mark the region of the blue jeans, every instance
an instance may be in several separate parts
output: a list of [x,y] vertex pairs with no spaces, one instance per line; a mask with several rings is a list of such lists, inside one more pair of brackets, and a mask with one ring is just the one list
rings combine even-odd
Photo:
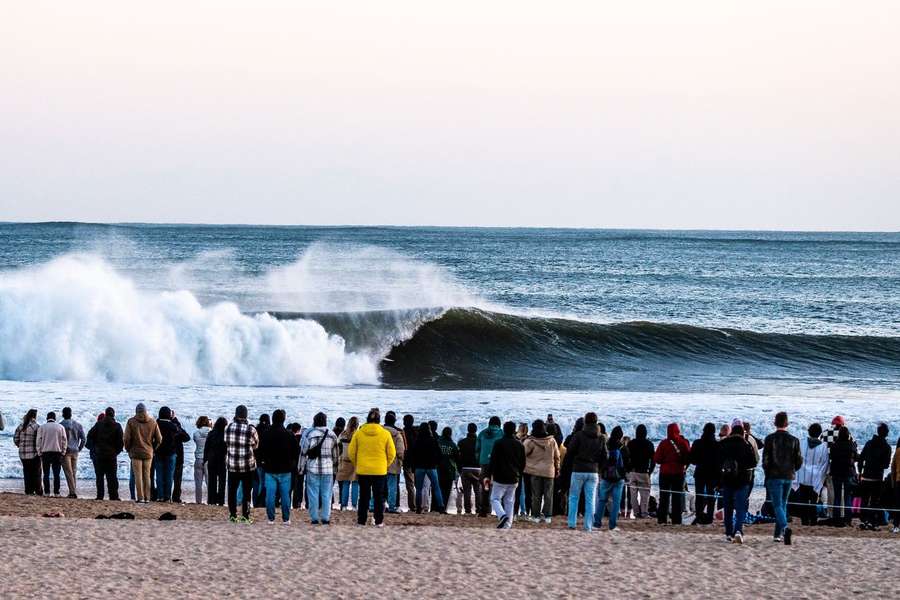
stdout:
[[736,533],[742,533],[743,526],[747,512],[747,499],[750,493],[750,485],[744,485],[739,487],[725,486],[721,487],[723,501],[725,530],[726,536],[731,537]]
[[157,456],[155,461],[156,471],[155,475],[157,491],[157,499],[166,502],[171,501],[172,491],[174,480],[174,473],[177,456],[175,454],[165,457],[161,456]]
[[618,515],[621,504],[621,498],[625,483],[624,479],[615,482],[604,479],[599,482],[599,489],[597,501],[598,505],[595,513],[594,526],[598,528],[602,526],[602,522],[610,496],[612,497],[612,509],[609,516],[609,529],[612,530],[616,527]]
[[768,495],[773,507],[776,522],[774,533],[774,537],[780,537],[787,526],[787,505],[792,483],[790,479],[768,479],[765,484]]
[[322,474],[320,475],[307,473],[305,477],[308,507],[311,521],[313,524],[320,523],[326,523],[330,521],[330,516],[332,500],[333,478],[332,474]]
[[354,509],[357,507],[359,495],[359,485],[358,481],[339,481],[340,497],[340,506],[342,509],[346,509],[349,502]]
[[399,474],[387,473],[387,495],[389,511],[391,512],[395,512],[399,511],[399,500],[398,496],[399,488]]
[[599,477],[597,473],[591,473],[573,472],[571,478],[569,495],[568,528],[575,529],[577,522],[579,498],[583,488],[585,499],[584,528],[587,531],[592,531],[596,491]]
[[282,517],[283,522],[290,522],[291,501],[290,497],[291,483],[291,473],[270,473],[266,472],[264,475],[264,486],[265,494],[266,514],[269,521],[275,521],[275,501],[276,493],[280,496]]
[[431,492],[435,500],[437,511],[441,512],[446,508],[443,500],[439,484],[437,470],[435,469],[424,469],[416,468],[415,473],[416,503],[416,511],[420,513],[423,508],[422,503],[422,489],[426,475],[431,483]]

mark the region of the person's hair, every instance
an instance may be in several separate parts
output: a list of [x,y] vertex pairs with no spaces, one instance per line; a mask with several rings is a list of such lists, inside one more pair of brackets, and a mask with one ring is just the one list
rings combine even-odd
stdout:
[[528,424],[523,422],[520,422],[517,426],[517,433],[522,433],[527,434],[528,432]]
[[289,426],[288,428],[292,434],[296,434],[302,430],[302,426],[298,423],[296,422],[292,422]]
[[219,432],[224,432],[228,424],[227,418],[221,416],[217,418],[213,427],[213,430]]
[[504,436],[510,437],[515,436],[517,430],[517,426],[515,422],[511,421],[508,421],[503,424],[503,430]]
[[384,421],[385,425],[394,426],[396,423],[396,413],[393,411],[389,411],[385,414]]
[[731,428],[730,436],[744,437],[744,430],[742,425],[737,425]]
[[635,439],[646,439],[647,435],[647,428],[645,424],[641,423],[642,424],[638,424],[635,430]]
[[248,408],[244,405],[238,405],[235,410],[235,418],[247,419],[248,415]]
[[346,427],[346,419],[342,417],[338,417],[335,421],[334,430],[337,432],[342,432]]
[[272,423],[279,425],[283,425],[286,420],[286,412],[282,409],[276,409],[272,414]]
[[750,433],[752,428],[751,422],[747,421],[743,421],[742,423],[745,433]]
[[326,414],[322,412],[319,412],[314,415],[313,420],[313,427],[323,427],[327,425],[327,418]]
[[423,422],[419,425],[418,432],[417,441],[420,439],[425,439],[434,437],[433,431],[430,426],[427,422]]
[[166,406],[162,406],[159,410],[158,414],[158,418],[161,419],[167,420],[171,419],[171,409]]
[[488,421],[489,426],[501,426],[501,420],[499,416],[491,416]]
[[782,411],[776,414],[774,419],[774,423],[777,428],[782,428],[787,427],[788,423],[788,416],[786,412]]
[[72,416],[72,409],[69,407],[64,407],[62,410],[62,417],[65,419],[70,419]]
[[542,438],[547,436],[547,429],[544,421],[540,419],[536,419],[532,424],[531,434],[533,437]]
[[607,433],[606,428],[604,423],[598,421],[597,425],[601,434],[605,435]]
[[707,438],[715,438],[716,432],[716,426],[712,423],[707,422],[704,426],[703,430],[702,437]]
[[267,426],[271,424],[271,422],[269,414],[265,413],[264,413],[259,416],[258,422],[260,426]]
[[809,426],[808,430],[808,434],[810,438],[818,439],[822,433],[822,425],[818,423],[814,423]]
[[410,414],[405,414],[403,418],[403,421],[404,427],[412,427],[414,424],[414,417]]
[[352,434],[356,432],[359,426],[359,419],[355,416],[351,416],[347,422],[347,427],[346,425],[345,431],[352,435]]
[[109,418],[114,418],[115,416],[115,411],[113,407],[107,407],[104,412],[105,416]]
[[209,417],[205,415],[202,415],[197,418],[195,425],[196,428],[199,429],[203,427],[208,427],[211,425]]
[[428,424],[434,434],[437,435],[438,427],[438,423],[434,420],[430,420],[429,419]]
[[877,428],[877,435],[883,438],[887,438],[889,432],[889,428],[887,424],[883,422],[880,422]]
[[467,426],[467,433],[472,434],[477,433],[477,424],[469,422]]
[[105,410],[104,412],[101,412],[97,417],[97,421],[98,423],[102,421],[106,416]]
[[448,440],[452,439],[452,428],[448,427],[444,427],[442,430],[441,435],[444,439]]
[[572,432],[573,434],[582,430],[583,430],[585,423],[584,417],[578,417],[574,423]]
[[729,436],[731,433],[731,427],[730,425],[726,423],[721,426],[719,430],[719,436],[722,437]]
[[26,425],[37,418],[37,413],[38,415],[37,409],[32,408],[27,411],[23,419],[23,424]]
[[838,435],[837,437],[839,441],[844,441],[849,442],[850,438],[850,434],[849,429],[845,426],[841,426],[838,430]]
[[598,421],[598,415],[594,412],[587,412],[584,416],[584,426],[593,425],[597,425]]
[[381,419],[380,411],[377,407],[370,409],[370,410],[366,418],[366,423],[380,423]]
[[610,441],[612,442],[617,441],[621,441],[623,437],[623,431],[621,427],[617,425],[612,430],[610,436]]
[[56,415],[55,412],[51,411],[49,412],[48,412],[46,417],[48,421],[50,420],[54,420],[56,419]]

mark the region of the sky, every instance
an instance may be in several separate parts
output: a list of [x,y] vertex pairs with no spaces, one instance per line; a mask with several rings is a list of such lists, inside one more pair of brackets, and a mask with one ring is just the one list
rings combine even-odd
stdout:
[[31,0],[7,5],[0,26],[0,221],[42,221],[531,226],[691,229],[900,230],[900,2],[690,0],[621,2],[541,1],[240,2],[216,1],[134,3],[96,0],[63,3]]

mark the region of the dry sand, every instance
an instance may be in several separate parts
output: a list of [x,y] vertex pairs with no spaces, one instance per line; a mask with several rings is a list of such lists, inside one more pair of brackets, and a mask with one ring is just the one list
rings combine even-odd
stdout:
[[[517,523],[511,531],[496,531],[493,520],[471,516],[389,515],[384,529],[355,527],[352,513],[335,513],[332,527],[310,526],[307,513],[295,511],[293,526],[268,525],[261,510],[254,513],[254,525],[228,524],[224,508],[186,505],[136,506],[129,502],[31,498],[16,494],[0,494],[0,582],[2,598],[247,597],[457,597],[560,597],[614,595],[627,598],[711,597],[724,598],[831,598],[848,594],[891,597],[896,589],[900,535],[825,528],[797,528],[795,545],[788,547],[770,542],[771,527],[750,527],[744,546],[725,544],[718,527],[661,527],[649,522],[624,521],[619,532],[597,531],[591,534],[566,530],[560,518],[551,527]],[[134,512],[135,521],[97,520],[91,517],[119,511]],[[179,516],[173,523],[154,520],[167,509]],[[40,517],[44,512],[63,512],[64,518]]]

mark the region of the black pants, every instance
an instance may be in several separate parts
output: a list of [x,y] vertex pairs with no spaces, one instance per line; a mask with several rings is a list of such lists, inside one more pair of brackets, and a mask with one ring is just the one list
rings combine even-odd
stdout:
[[461,476],[462,492],[465,511],[468,514],[472,512],[473,504],[472,497],[474,497],[474,507],[477,512],[481,512],[482,500],[480,478],[480,472],[468,469],[464,469]]
[[857,494],[861,499],[860,519],[863,523],[878,524],[882,521],[877,514],[880,504],[882,485],[881,481],[860,480],[857,489]]
[[801,520],[802,525],[816,525],[818,520],[817,517],[817,506],[818,496],[811,486],[801,484],[797,490],[796,499],[800,506],[797,507],[797,513]]
[[[438,469],[438,477],[439,485],[444,503],[444,511],[448,510],[450,505],[449,500],[455,478],[451,472],[443,469]],[[434,506],[435,499],[433,494],[432,497],[432,510],[436,511],[438,507]]]
[[208,504],[221,506],[225,504],[226,500],[226,468],[224,464],[214,464],[208,461],[207,465],[209,481],[208,484]]
[[480,478],[482,481],[478,488],[479,492],[481,495],[481,505],[478,514],[483,517],[486,517],[491,511],[491,505],[490,496],[491,490],[489,485],[486,490],[483,482],[486,472],[490,465],[481,465],[481,471]]
[[685,475],[673,475],[659,476],[660,495],[657,512],[657,520],[659,524],[665,524],[671,514],[671,523],[678,525],[682,522]]
[[253,478],[255,471],[239,472],[233,472],[229,471],[227,484],[228,488],[228,505],[230,517],[235,518],[237,514],[236,502],[238,485],[242,487],[242,516],[246,518],[250,517],[250,505],[252,493],[252,488]]
[[368,516],[368,510],[370,499],[374,499],[374,514],[375,524],[378,525],[383,522],[384,514],[384,507],[385,475],[358,475],[359,491],[359,499],[357,511],[357,523],[364,526],[367,522]]
[[303,502],[305,493],[304,480],[304,475],[295,471],[292,471],[291,495],[292,497],[292,508],[296,509],[300,509]]
[[117,467],[117,461],[115,457],[109,457],[105,458],[98,458],[94,461],[97,489],[97,499],[103,500],[104,496],[104,479],[108,490],[110,500],[119,500],[118,490]]
[[893,490],[894,509],[892,515],[892,522],[894,527],[900,527],[900,482],[895,482]]
[[184,454],[182,450],[181,452],[177,452],[175,468],[173,478],[173,484],[172,501],[180,503],[181,501],[182,484],[184,461]]
[[44,495],[50,495],[50,472],[52,468],[54,481],[53,484],[53,493],[59,496],[60,488],[60,480],[61,460],[62,454],[58,452],[44,452],[41,456],[41,460],[43,471],[43,477]]
[[695,478],[695,492],[696,496],[695,509],[696,518],[695,521],[699,524],[712,524],[716,500],[715,496],[716,492],[716,483],[712,480],[701,478]]
[[43,495],[41,485],[41,457],[36,457],[29,459],[21,459],[23,467],[23,475],[25,491],[25,495]]

